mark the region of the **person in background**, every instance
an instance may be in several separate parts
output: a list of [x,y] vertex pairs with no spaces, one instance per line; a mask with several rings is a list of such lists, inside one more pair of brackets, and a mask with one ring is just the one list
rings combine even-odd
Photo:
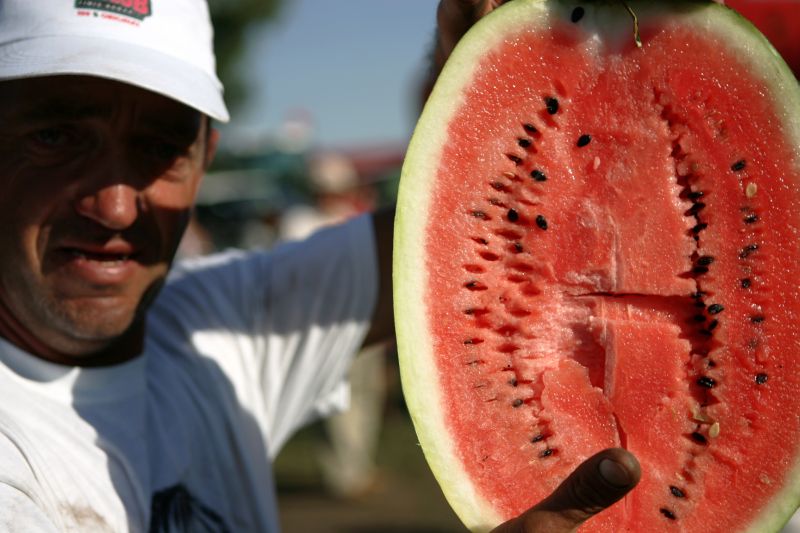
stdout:
[[[364,215],[268,253],[228,252],[173,265],[173,256],[188,222],[202,176],[212,160],[219,135],[210,122],[229,119],[215,70],[208,10],[204,0],[3,0],[0,14],[0,260],[0,530],[27,532],[268,532],[279,530],[270,462],[293,432],[308,421],[343,408],[347,397],[346,370],[362,345],[391,337],[391,214]],[[546,500],[498,528],[497,532],[566,532],[624,496],[640,476],[636,459],[616,448],[591,457]],[[494,6],[490,3],[441,0],[437,65],[468,26]]]

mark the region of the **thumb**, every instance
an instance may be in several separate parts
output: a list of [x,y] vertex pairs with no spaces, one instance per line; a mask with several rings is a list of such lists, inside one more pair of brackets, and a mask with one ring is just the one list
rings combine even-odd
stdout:
[[582,523],[619,500],[637,484],[641,475],[639,463],[632,454],[622,449],[614,448],[602,451],[586,460],[544,500],[520,516],[498,527],[493,533],[566,533],[575,531]]

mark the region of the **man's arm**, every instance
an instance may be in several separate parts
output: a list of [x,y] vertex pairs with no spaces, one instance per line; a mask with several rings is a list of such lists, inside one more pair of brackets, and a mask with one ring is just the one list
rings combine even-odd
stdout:
[[379,270],[379,280],[378,301],[373,315],[371,327],[365,340],[365,345],[391,340],[394,336],[393,300],[392,295],[392,260],[393,228],[395,208],[383,208],[372,215],[373,228],[376,240],[377,258]]

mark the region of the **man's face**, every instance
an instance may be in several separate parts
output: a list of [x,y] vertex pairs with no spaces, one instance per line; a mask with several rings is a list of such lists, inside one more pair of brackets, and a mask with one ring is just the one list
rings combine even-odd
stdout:
[[120,83],[83,76],[59,76],[46,78],[0,82],[0,334],[33,353],[58,362],[72,362],[109,346],[132,326],[141,308],[153,297],[166,273],[188,219],[206,163],[212,154],[215,137],[206,143],[206,121],[200,113],[165,97]]

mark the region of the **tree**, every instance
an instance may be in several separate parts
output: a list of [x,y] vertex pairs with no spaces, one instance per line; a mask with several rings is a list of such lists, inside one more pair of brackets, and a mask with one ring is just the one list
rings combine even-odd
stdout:
[[282,0],[209,0],[209,8],[215,31],[214,45],[216,53],[218,74],[224,85],[226,102],[231,110],[241,105],[247,98],[247,82],[243,77],[239,66],[243,55],[245,42],[248,30],[252,27],[276,16],[282,4]]

